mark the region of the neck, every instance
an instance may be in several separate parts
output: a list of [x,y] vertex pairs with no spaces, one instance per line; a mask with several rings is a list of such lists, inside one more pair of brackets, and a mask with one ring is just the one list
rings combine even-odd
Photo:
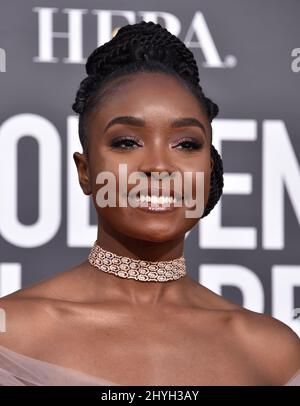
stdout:
[[184,235],[179,237],[176,239],[162,242],[158,241],[149,241],[128,236],[115,231],[105,223],[98,224],[97,243],[104,249],[114,253],[114,254],[147,261],[166,261],[175,259],[183,256],[184,244]]
[[[173,280],[165,282],[143,282],[130,279],[121,278],[99,270],[93,270],[93,278],[95,278],[95,283],[100,295],[109,297],[110,300],[115,300],[119,302],[126,302],[132,305],[154,307],[164,304],[177,304],[185,298],[186,287],[191,283],[191,279],[186,275],[177,280]],[[121,256],[125,256],[133,259],[149,261],[170,261],[179,258],[183,256],[184,236],[175,240],[163,242],[153,242],[129,237],[113,231],[109,227],[101,225],[98,229],[97,244],[105,250]],[[91,269],[94,266],[90,265]]]
[[142,282],[131,279],[125,279],[99,271],[91,270],[93,286],[92,288],[93,292],[94,302],[106,302],[113,303],[118,307],[124,308],[124,304],[137,309],[147,309],[154,310],[163,307],[168,307],[184,305],[185,303],[189,303],[191,298],[187,297],[188,286],[193,283],[187,275],[177,280],[160,283],[152,282]]

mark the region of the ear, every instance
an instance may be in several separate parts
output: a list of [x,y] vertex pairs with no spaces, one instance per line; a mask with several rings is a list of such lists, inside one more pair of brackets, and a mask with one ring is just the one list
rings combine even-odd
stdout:
[[89,195],[92,193],[90,176],[89,175],[88,164],[87,160],[86,155],[78,152],[73,153],[73,158],[75,162],[77,169],[79,182],[84,194]]

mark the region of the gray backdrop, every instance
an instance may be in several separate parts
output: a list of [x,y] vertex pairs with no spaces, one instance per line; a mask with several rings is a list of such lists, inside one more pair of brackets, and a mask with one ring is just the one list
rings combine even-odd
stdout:
[[110,39],[114,30],[123,25],[144,20],[158,22],[180,37],[193,52],[198,62],[201,82],[207,95],[219,104],[220,114],[213,124],[213,142],[223,158],[225,173],[224,194],[212,213],[186,235],[185,253],[189,274],[196,280],[233,301],[253,310],[270,314],[288,324],[300,335],[300,318],[296,316],[300,307],[300,166],[299,114],[300,96],[299,88],[300,74],[300,0],[255,0],[151,1],[28,1],[2,0],[0,7],[0,194],[0,296],[65,270],[85,259],[96,236],[96,217],[89,199],[82,194],[77,182],[72,153],[79,148],[75,117],[71,108],[79,82],[84,76],[84,60],[95,47]]

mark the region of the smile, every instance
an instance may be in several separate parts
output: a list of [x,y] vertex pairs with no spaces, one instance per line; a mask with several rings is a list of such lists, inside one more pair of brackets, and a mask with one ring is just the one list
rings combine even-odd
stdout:
[[158,196],[142,195],[139,197],[128,197],[128,200],[131,206],[135,208],[141,209],[145,211],[152,212],[165,212],[172,211],[179,207],[181,207],[181,203],[182,199],[181,200],[175,197]]

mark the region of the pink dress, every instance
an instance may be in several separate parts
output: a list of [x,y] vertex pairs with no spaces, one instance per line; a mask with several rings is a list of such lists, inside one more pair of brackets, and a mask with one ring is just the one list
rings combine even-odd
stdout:
[[0,386],[120,386],[115,383],[86,374],[73,369],[64,367],[26,356],[8,349],[7,347],[0,346]]
[[[120,386],[118,384],[83,373],[73,369],[64,367],[26,356],[8,349],[7,347],[0,346],[0,386]],[[300,386],[300,368],[290,379],[284,386]]]

